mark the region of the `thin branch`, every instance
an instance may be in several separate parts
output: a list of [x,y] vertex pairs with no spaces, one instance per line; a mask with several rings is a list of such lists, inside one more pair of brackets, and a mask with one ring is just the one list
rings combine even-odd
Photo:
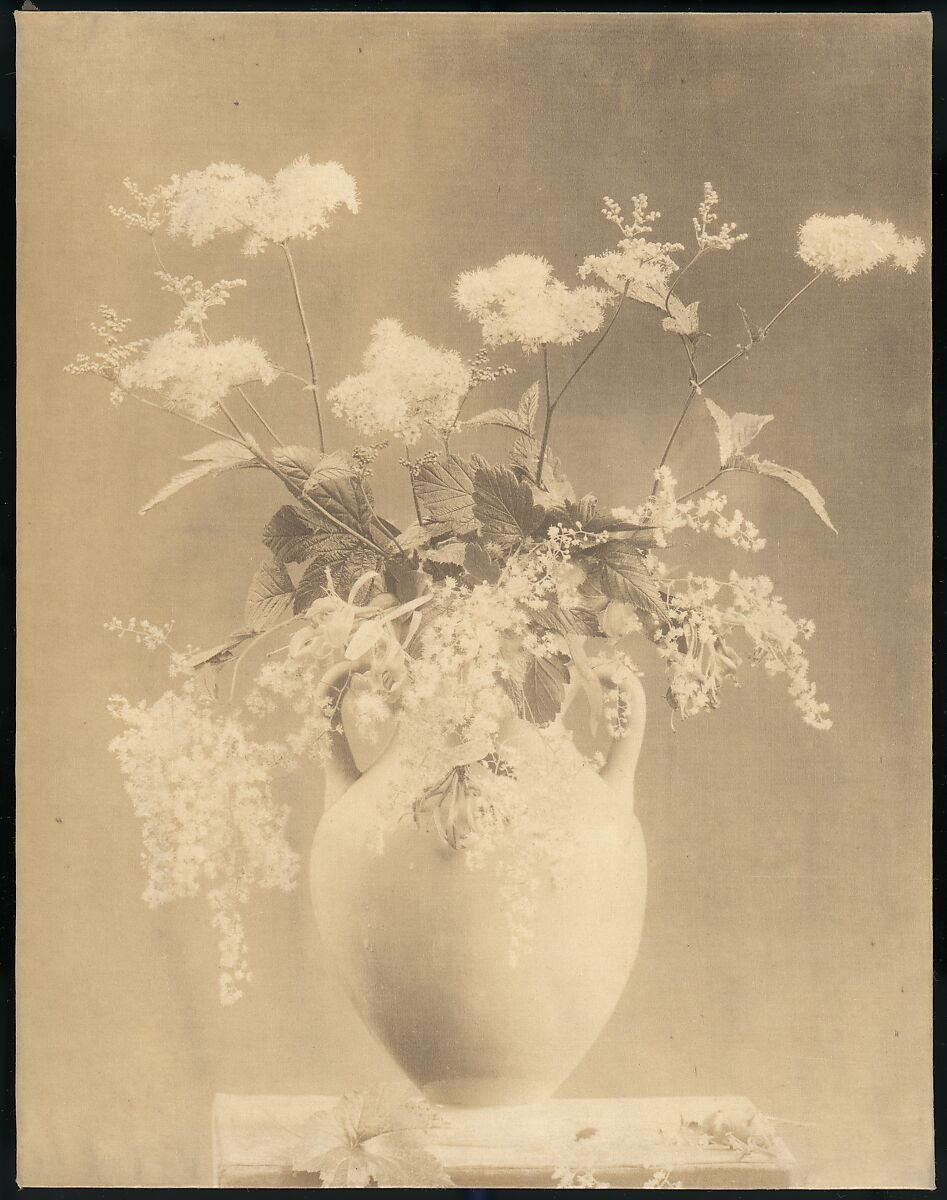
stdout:
[[164,413],[175,416],[212,433],[218,438],[231,441],[240,444],[245,444],[242,437],[236,437],[175,409],[171,409],[148,399],[136,393],[131,393],[135,399],[142,404]]
[[614,313],[602,333],[585,356],[579,363],[558,393],[553,407],[555,408],[561,400],[566,391],[579,373],[591,358],[605,339],[615,322],[626,300],[630,283],[630,278],[626,283]]
[[537,461],[536,474],[535,478],[537,487],[542,487],[542,474],[545,456],[547,450],[549,433],[553,414],[555,410],[555,403],[551,400],[548,354],[548,346],[544,343],[542,347],[545,382],[546,412],[544,426]]
[[678,503],[684,502],[713,485],[719,479],[726,473],[727,468],[721,468],[713,477],[697,487],[676,498]]
[[236,389],[244,401],[278,446],[282,446],[283,442],[278,436],[265,418],[240,385]]
[[665,297],[664,304],[665,310],[668,316],[672,316],[669,306],[670,299],[675,290],[687,271],[691,269],[704,253],[704,249],[700,248],[692,258],[678,273],[671,285]]
[[415,490],[414,477],[412,470],[412,461],[407,440],[404,443],[406,460],[408,464],[407,468],[412,497],[417,520],[419,525],[424,525],[417,495]]
[[325,453],[325,442],[321,406],[318,374],[310,332],[304,308],[293,258],[287,244],[284,242],[280,244],[285,256],[292,280],[297,307],[305,339],[310,369],[311,385],[313,393],[317,420],[320,452]]

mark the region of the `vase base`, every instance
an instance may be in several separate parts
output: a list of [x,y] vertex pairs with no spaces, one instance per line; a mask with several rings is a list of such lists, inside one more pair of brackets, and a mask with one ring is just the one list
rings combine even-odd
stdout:
[[556,1087],[528,1080],[508,1080],[492,1077],[465,1077],[430,1082],[421,1088],[425,1098],[432,1103],[444,1106],[464,1108],[474,1108],[523,1105],[550,1098]]

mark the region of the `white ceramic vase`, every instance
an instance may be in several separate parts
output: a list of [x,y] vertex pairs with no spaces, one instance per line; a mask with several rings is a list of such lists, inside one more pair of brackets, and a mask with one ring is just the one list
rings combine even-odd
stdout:
[[[348,994],[365,1023],[416,1085],[435,1103],[468,1106],[516,1104],[549,1097],[571,1073],[598,1038],[624,990],[638,950],[646,896],[646,853],[641,829],[633,810],[633,781],[645,722],[645,696],[636,679],[627,697],[630,718],[627,737],[615,742],[601,774],[585,766],[546,807],[570,846],[570,869],[565,878],[541,875],[531,891],[530,950],[511,961],[507,904],[489,863],[473,870],[435,833],[406,820],[387,833],[379,851],[379,833],[400,750],[398,733],[375,764],[360,775],[340,727],[332,733],[333,755],[327,769],[325,811],[316,831],[311,856],[311,891],[319,930]],[[504,737],[536,737],[533,727],[515,721]],[[326,676],[326,687],[337,687],[346,674],[343,666]]]

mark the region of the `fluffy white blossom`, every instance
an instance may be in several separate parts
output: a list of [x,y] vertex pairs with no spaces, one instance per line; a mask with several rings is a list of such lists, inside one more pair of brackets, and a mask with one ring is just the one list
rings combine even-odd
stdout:
[[267,245],[299,238],[308,240],[327,227],[331,215],[342,205],[357,214],[358,202],[355,180],[336,162],[312,164],[306,155],[276,173],[271,182],[237,164],[215,163],[201,170],[174,177],[168,187],[165,225],[170,236],[186,236],[196,247],[222,234],[244,233],[243,252],[249,255],[259,254]]
[[671,278],[679,270],[672,254],[684,249],[683,244],[654,242],[642,236],[653,231],[653,223],[661,216],[660,212],[648,210],[648,196],[641,194],[632,199],[632,213],[630,219],[625,217],[620,206],[610,196],[604,199],[603,215],[620,230],[622,235],[617,249],[587,257],[577,270],[580,277],[596,276],[615,293],[625,293],[634,299],[664,309]]
[[432,346],[422,338],[406,333],[398,321],[390,318],[378,321],[371,331],[370,344],[363,357],[363,372],[344,379],[329,391],[328,398],[336,414],[369,436],[381,433],[395,433],[413,444],[427,429],[442,435],[452,427],[460,404],[472,384],[470,368],[456,352]]
[[798,256],[816,270],[828,272],[843,282],[862,274],[887,261],[912,274],[926,249],[922,239],[900,236],[891,222],[876,222],[856,214],[838,217],[816,214],[808,219],[799,229]]
[[123,365],[117,375],[118,386],[126,391],[137,387],[164,393],[169,408],[181,411],[197,420],[205,420],[215,412],[231,388],[255,381],[268,385],[277,377],[278,371],[255,341],[238,338],[219,343],[205,343],[191,328],[179,328],[153,339],[138,358]]
[[570,344],[601,326],[609,294],[594,287],[570,288],[553,277],[553,268],[545,259],[525,254],[510,254],[493,266],[462,273],[455,283],[454,298],[459,308],[482,325],[484,343],[491,346],[518,342],[526,352],[536,351],[543,344]]

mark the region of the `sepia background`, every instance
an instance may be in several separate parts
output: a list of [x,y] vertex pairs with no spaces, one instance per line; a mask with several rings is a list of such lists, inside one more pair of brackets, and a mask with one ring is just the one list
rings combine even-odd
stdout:
[[[794,254],[796,227],[812,213],[862,213],[929,241],[929,20],[927,16],[19,14],[19,785],[18,1058],[19,1183],[34,1185],[192,1185],[210,1182],[209,1119],[213,1092],[337,1092],[399,1075],[359,1022],[323,961],[305,894],[261,894],[248,925],[256,980],[237,1007],[218,1007],[214,938],[201,900],[150,911],[140,899],[139,831],[106,744],[117,730],[105,707],[111,693],[154,699],[166,685],[164,662],[101,628],[112,615],[172,621],[182,643],[213,644],[238,624],[264,521],[280,499],[278,484],[250,471],[198,486],[141,518],[136,511],[198,444],[184,425],[140,407],[111,408],[102,381],[64,376],[62,366],[90,344],[97,303],[134,317],[134,337],[166,329],[176,302],[156,289],[149,241],[109,217],[127,175],[145,187],[217,160],[269,175],[299,154],[340,161],[358,182],[363,208],[296,254],[326,382],[355,370],[374,320],[397,315],[410,331],[472,355],[480,339],[449,301],[456,274],[515,251],[546,255],[562,278],[615,239],[600,202],[645,191],[662,214],[659,237],[685,241],[706,179],[751,240],[700,263],[681,292],[702,302],[702,361],[713,366],[744,336],[736,302],[762,322],[809,276]],[[562,1091],[569,1096],[743,1093],[773,1117],[816,1187],[925,1186],[930,1182],[929,259],[912,278],[884,267],[844,286],[824,279],[780,320],[765,344],[708,389],[724,409],[776,414],[759,449],[816,480],[840,533],[835,538],[793,493],[746,476],[726,487],[769,539],[751,569],[772,575],[792,612],[815,619],[811,669],[836,723],[829,735],[804,727],[781,686],[753,672],[716,713],[671,730],[658,667],[643,653],[652,710],[637,785],[652,874],[642,949],[628,988],[606,1032]],[[561,411],[557,442],[580,494],[592,488],[609,504],[637,504],[684,397],[683,357],[651,311],[632,305]],[[301,372],[305,356],[280,256],[241,259],[235,238],[198,249],[167,243],[168,267],[204,278],[247,277],[214,328],[255,335],[277,360]],[[713,458],[707,414],[695,411],[675,453],[676,474],[693,487]],[[292,794],[294,840],[305,852],[321,807],[315,776]],[[483,393],[483,407],[520,394],[538,364],[509,349],[517,374]],[[308,407],[287,387],[275,410],[296,441],[307,436]],[[409,515],[403,479],[379,469],[380,500],[396,519]],[[581,351],[560,350],[552,368],[562,380]],[[721,543],[719,562],[752,567]]]

